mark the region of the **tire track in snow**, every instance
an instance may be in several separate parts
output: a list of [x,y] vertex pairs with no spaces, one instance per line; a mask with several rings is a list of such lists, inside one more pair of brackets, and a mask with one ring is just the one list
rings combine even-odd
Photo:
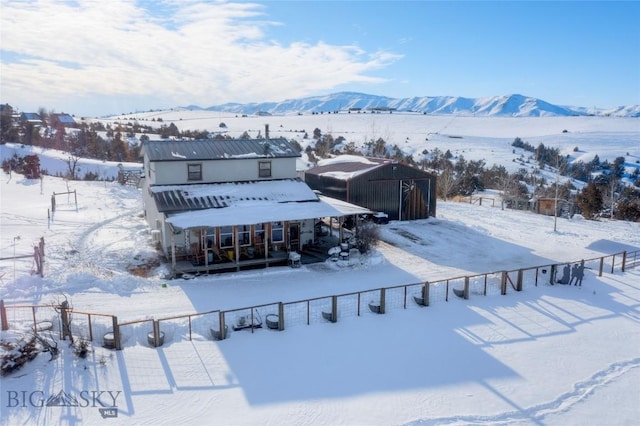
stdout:
[[462,416],[416,420],[405,424],[407,426],[443,425],[503,425],[529,423],[536,423],[543,424],[546,416],[568,411],[575,405],[585,400],[594,394],[597,390],[627,373],[631,370],[640,366],[640,358],[635,358],[630,360],[613,363],[607,368],[596,373],[587,380],[575,383],[572,390],[560,395],[554,400],[527,408],[521,411],[511,411],[489,416]]
[[[105,266],[104,246],[99,246],[92,244],[92,237],[102,229],[111,225],[117,221],[135,216],[139,209],[136,207],[127,210],[119,215],[103,220],[92,225],[81,233],[74,242],[70,242],[73,254],[70,258],[70,263],[65,270],[73,270],[76,272],[85,272],[89,271],[99,277],[106,278],[112,277],[116,273],[121,272],[120,268],[115,270],[107,265]],[[132,239],[131,234],[127,233],[122,239],[123,241]],[[126,226],[118,228],[125,229],[130,232],[133,228]],[[110,240],[110,244],[114,242]]]

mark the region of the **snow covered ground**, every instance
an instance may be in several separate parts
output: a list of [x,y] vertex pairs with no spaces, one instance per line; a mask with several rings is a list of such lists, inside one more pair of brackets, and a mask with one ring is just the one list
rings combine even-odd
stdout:
[[[281,332],[265,329],[233,332],[227,340],[214,342],[201,322],[194,321],[191,341],[186,321],[168,322],[164,346],[152,349],[145,339],[151,323],[128,327],[121,352],[94,346],[86,360],[75,357],[65,343],[60,344],[61,354],[52,361],[46,352],[14,373],[0,379],[0,424],[158,424],[463,425],[471,424],[548,425],[624,425],[637,423],[640,418],[640,268],[600,276],[588,269],[583,287],[525,283],[525,291],[445,300],[435,297],[429,308],[411,304],[378,316],[367,311],[332,323],[292,324]],[[46,261],[43,279],[32,273],[34,262],[30,258],[0,261],[1,297],[7,305],[56,302],[65,294],[76,310],[117,315],[120,322],[318,297],[508,269],[596,258],[625,250],[640,250],[640,223],[559,218],[554,233],[554,218],[493,207],[439,201],[437,218],[382,226],[382,242],[370,256],[352,256],[348,264],[322,263],[295,269],[283,267],[199,277],[189,280],[165,280],[163,265],[152,268],[148,277],[133,276],[127,268],[151,263],[157,256],[144,220],[139,190],[114,183],[70,181],[45,176],[42,181],[1,174],[0,258],[31,254],[40,237],[46,238]],[[586,136],[596,153],[616,133],[590,130]],[[63,393],[78,400],[77,406],[45,406],[47,398]],[[48,218],[51,194],[76,190],[77,196],[58,196],[56,213]],[[17,324],[32,314],[9,308],[7,320]],[[42,154],[41,163],[51,171],[59,163]],[[2,146],[2,158],[18,147]],[[8,330],[1,337],[11,340],[18,330]],[[101,317],[92,317],[96,327],[106,327]],[[637,145],[626,148],[640,156]],[[113,406],[118,411],[99,411]]]
[[[154,349],[135,335],[124,342],[124,351],[114,352],[95,345],[87,359],[76,358],[65,344],[61,344],[62,354],[51,362],[45,353],[14,374],[2,378],[2,424],[156,424],[536,424],[630,425],[640,418],[638,405],[640,364],[640,269],[598,277],[589,270],[583,287],[527,285],[524,292],[435,301],[429,308],[413,305],[381,315],[365,314],[331,323],[292,326],[281,332],[266,330],[233,332],[228,340],[213,342],[206,333],[195,333],[192,341],[187,340],[184,322],[175,326],[162,347]],[[294,300],[484,272],[598,257],[623,250],[640,250],[640,227],[638,223],[558,219],[558,231],[553,233],[553,218],[492,207],[440,202],[438,218],[410,223],[393,222],[383,227],[383,242],[370,257],[352,258],[348,267],[325,263],[294,269],[286,267],[168,281],[162,278],[163,267],[157,267],[147,279],[129,275],[126,266],[155,256],[141,212],[138,190],[104,182],[68,182],[68,188],[77,191],[78,203],[60,196],[53,220],[46,219],[51,193],[67,191],[67,183],[54,177],[34,182],[15,175],[2,175],[2,257],[28,253],[41,236],[45,236],[47,256],[44,279],[31,274],[32,260],[16,260],[15,269],[11,261],[2,261],[2,296],[6,304],[51,303],[65,293],[76,310],[116,314],[125,321]],[[78,396],[78,407],[41,407],[39,402],[61,391]],[[117,418],[103,419],[98,404],[89,397],[101,391],[100,402],[117,407]]]

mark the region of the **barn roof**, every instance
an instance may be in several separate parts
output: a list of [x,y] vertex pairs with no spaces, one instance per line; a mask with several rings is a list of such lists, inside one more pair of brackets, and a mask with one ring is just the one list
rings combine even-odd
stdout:
[[348,180],[360,174],[366,173],[382,166],[393,163],[393,160],[380,158],[371,158],[359,156],[347,155],[343,155],[327,160],[321,160],[316,167],[306,170],[305,173],[332,177],[343,180]]
[[284,138],[274,139],[213,139],[182,141],[145,141],[142,146],[141,155],[145,155],[153,162],[162,161],[217,160],[237,158],[276,158],[299,157],[301,156],[290,143]]
[[21,116],[22,119],[28,122],[35,123],[42,123],[42,120],[41,116],[37,113],[33,113],[23,112]]
[[63,124],[72,124],[70,125],[76,124],[75,120],[74,119],[71,115],[63,113],[59,114],[57,114],[56,117],[59,122]]
[[318,165],[305,171],[305,174],[329,177],[340,180],[348,181],[360,175],[368,173],[374,170],[392,165],[397,165],[401,168],[410,169],[426,175],[431,175],[431,173],[421,170],[409,165],[399,163],[395,160],[383,158],[367,157],[352,155],[341,155],[336,157],[319,161]]

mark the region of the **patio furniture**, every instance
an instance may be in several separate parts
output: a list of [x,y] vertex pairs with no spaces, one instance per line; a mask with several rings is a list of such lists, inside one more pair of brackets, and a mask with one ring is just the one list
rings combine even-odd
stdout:
[[337,261],[338,259],[338,255],[342,252],[341,247],[337,246],[329,248],[328,253],[333,261]]
[[236,323],[233,327],[233,330],[236,331],[247,329],[262,328],[262,320],[260,316],[256,310],[256,314],[252,319],[250,316],[244,315],[237,317]]
[[295,252],[291,252],[289,253],[288,262],[289,266],[293,268],[297,268],[301,266],[301,256],[299,253]]

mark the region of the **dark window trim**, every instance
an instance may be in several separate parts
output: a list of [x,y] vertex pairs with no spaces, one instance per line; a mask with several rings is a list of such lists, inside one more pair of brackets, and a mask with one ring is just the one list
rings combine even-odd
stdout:
[[[259,164],[259,177],[264,178],[272,177],[272,165],[271,161],[259,161],[258,166]],[[264,166],[269,166],[267,167],[262,167]]]
[[[188,163],[187,166],[188,181],[201,181],[203,180],[202,175],[202,163]],[[198,171],[193,171],[190,169],[194,166],[198,166]]]

